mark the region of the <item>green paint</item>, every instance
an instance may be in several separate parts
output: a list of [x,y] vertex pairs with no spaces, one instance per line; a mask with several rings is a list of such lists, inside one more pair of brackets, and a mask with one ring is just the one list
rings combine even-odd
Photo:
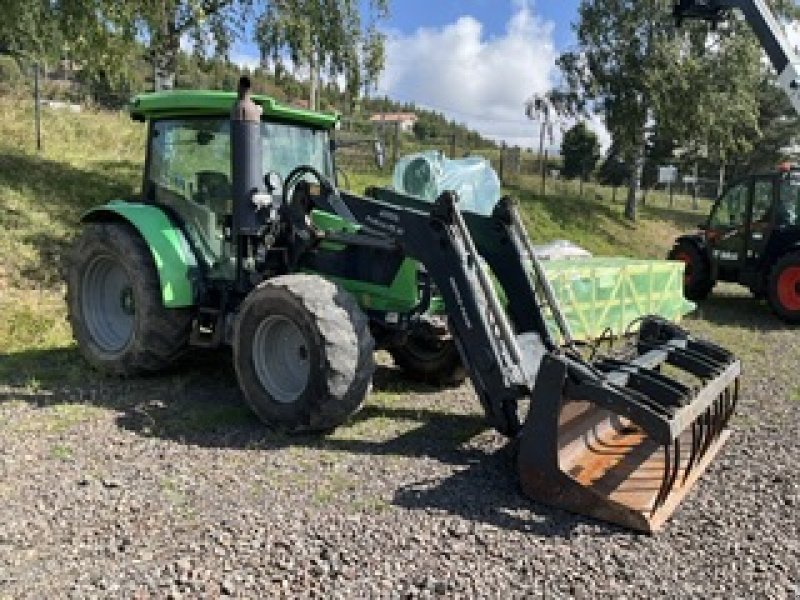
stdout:
[[321,274],[327,278],[339,283],[355,297],[362,308],[370,310],[404,313],[410,312],[419,302],[419,296],[417,276],[418,263],[411,259],[405,259],[401,265],[390,287],[353,280],[336,278]]
[[195,299],[192,281],[194,272],[197,268],[197,261],[180,229],[174,226],[165,213],[158,207],[144,204],[115,200],[106,205],[94,208],[83,215],[82,220],[86,222],[99,222],[121,218],[133,225],[142,236],[151,250],[160,280],[164,307],[175,308],[191,306],[195,304]]
[[[373,310],[402,313],[411,311],[419,302],[419,295],[417,275],[418,263],[411,259],[404,259],[390,287],[353,280],[331,277],[323,273],[322,275],[339,283],[352,294],[363,308]],[[360,225],[353,223],[334,214],[314,209],[311,213],[311,219],[315,225],[324,231],[354,233],[361,229]],[[335,251],[345,250],[346,246],[340,243],[323,241],[320,247],[326,250]]]
[[311,211],[311,218],[314,224],[321,229],[326,231],[352,233],[358,232],[361,228],[360,225],[351,222],[335,214],[315,209]]
[[[130,115],[137,120],[145,120],[193,116],[228,116],[237,98],[237,93],[220,91],[177,90],[173,91],[141,94],[134,97],[129,106]],[[337,114],[320,113],[282,105],[269,96],[253,95],[252,100],[263,108],[263,120],[283,120],[325,129],[330,129],[335,126],[339,118]]]

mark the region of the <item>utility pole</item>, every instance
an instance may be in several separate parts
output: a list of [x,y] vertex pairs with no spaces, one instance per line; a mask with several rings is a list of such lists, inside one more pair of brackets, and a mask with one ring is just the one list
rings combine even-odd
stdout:
[[394,133],[393,156],[393,167],[397,164],[399,157],[400,135],[400,122],[395,120],[394,125]]
[[40,65],[38,61],[35,63],[34,74],[34,90],[35,112],[35,125],[36,147],[38,152],[42,151],[41,136],[41,114],[40,107],[41,103],[40,94]]

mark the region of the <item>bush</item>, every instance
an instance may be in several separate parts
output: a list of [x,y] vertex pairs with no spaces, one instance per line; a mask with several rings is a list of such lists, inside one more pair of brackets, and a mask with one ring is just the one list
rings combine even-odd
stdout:
[[13,57],[5,55],[0,55],[0,90],[6,91],[10,91],[19,87],[23,79],[21,71],[17,62]]

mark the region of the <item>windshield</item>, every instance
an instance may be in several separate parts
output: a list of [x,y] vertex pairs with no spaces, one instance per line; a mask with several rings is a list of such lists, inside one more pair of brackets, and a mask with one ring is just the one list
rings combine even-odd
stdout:
[[[226,119],[189,119],[185,120],[163,120],[155,123],[151,153],[150,179],[179,193],[199,190],[205,182],[199,180],[211,173],[215,174],[217,181],[230,185],[230,122]],[[273,170],[284,178],[298,165],[311,165],[327,177],[332,177],[328,135],[327,131],[284,123],[264,122],[261,126],[263,145],[263,174]]]

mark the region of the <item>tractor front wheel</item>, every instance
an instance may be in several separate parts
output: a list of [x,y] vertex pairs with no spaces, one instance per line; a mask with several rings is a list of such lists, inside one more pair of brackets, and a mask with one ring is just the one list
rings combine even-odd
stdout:
[[187,348],[192,312],[187,309],[168,309],[163,306],[160,283],[151,251],[141,237],[129,224],[118,222],[88,223],[74,244],[69,258],[67,272],[67,304],[70,323],[80,350],[89,363],[99,370],[118,376],[131,376],[159,371],[171,365]]
[[693,244],[687,241],[681,240],[674,245],[667,258],[685,263],[684,282],[684,294],[689,300],[696,301],[705,300],[713,288],[715,283],[711,277],[710,267],[706,256]]
[[796,324],[800,323],[800,252],[793,252],[784,256],[777,261],[770,271],[768,297],[770,304],[774,311],[780,318],[789,323]]
[[236,323],[233,350],[236,373],[246,401],[263,422],[275,429],[289,433],[328,431],[343,423],[360,408],[369,391],[375,366],[373,357],[374,345],[367,318],[351,295],[335,283],[315,275],[293,274],[271,279],[261,284],[249,294],[242,304]]

